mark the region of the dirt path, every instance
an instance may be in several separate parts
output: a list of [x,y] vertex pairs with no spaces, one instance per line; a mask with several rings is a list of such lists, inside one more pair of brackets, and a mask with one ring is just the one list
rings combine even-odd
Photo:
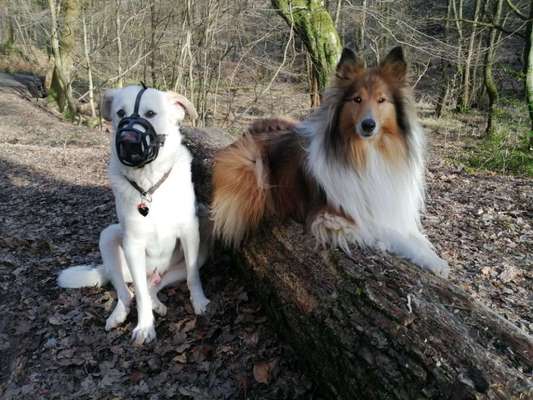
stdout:
[[[213,307],[208,317],[195,318],[191,311],[185,286],[164,291],[163,299],[170,306],[166,318],[157,317],[158,342],[140,349],[131,347],[129,339],[136,316],[132,315],[124,326],[110,333],[104,331],[104,322],[111,309],[114,294],[109,288],[65,291],[56,287],[55,276],[61,268],[74,264],[99,261],[97,243],[99,231],[115,219],[112,199],[105,174],[108,144],[107,134],[65,123],[7,89],[0,89],[0,287],[0,397],[7,399],[93,399],[188,399],[314,399],[314,388],[299,368],[291,351],[279,341],[256,302],[225,259],[204,267],[203,276]],[[533,330],[533,278],[532,263],[533,189],[531,180],[486,174],[470,175],[441,161],[447,153],[460,150],[460,142],[444,142],[436,135],[428,175],[428,207],[424,224],[439,253],[451,262],[451,280],[530,334]],[[270,378],[269,384],[258,383],[256,378]]]

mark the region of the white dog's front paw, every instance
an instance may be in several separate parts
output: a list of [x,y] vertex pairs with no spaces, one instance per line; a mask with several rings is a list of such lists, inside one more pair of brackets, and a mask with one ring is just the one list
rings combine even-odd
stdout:
[[109,331],[123,323],[126,319],[129,313],[129,307],[125,305],[120,301],[118,301],[113,311],[106,321],[105,331]]
[[137,326],[133,331],[132,336],[132,340],[134,344],[139,346],[152,341],[156,338],[156,334],[154,325],[152,324],[148,326]]
[[349,244],[357,242],[357,229],[354,223],[341,216],[327,212],[320,212],[313,221],[311,225],[311,231],[319,243],[324,246],[328,244],[334,247],[339,247],[347,253],[350,253]]
[[204,314],[210,301],[205,297],[206,296],[202,294],[200,295],[191,296],[191,300],[195,314],[198,315]]

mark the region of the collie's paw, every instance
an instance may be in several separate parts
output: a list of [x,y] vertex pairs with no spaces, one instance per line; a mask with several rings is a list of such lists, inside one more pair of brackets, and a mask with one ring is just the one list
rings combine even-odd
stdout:
[[327,243],[334,247],[339,247],[347,253],[350,253],[349,244],[357,242],[357,229],[354,223],[339,215],[326,212],[321,212],[316,216],[311,225],[311,231],[320,245],[325,246]]
[[118,301],[111,315],[107,318],[106,322],[105,331],[109,331],[123,323],[126,319],[129,313],[129,307],[125,305],[120,301]]
[[207,309],[207,307],[210,301],[202,294],[200,295],[191,296],[191,302],[193,306],[194,312],[197,315],[201,315],[205,313]]
[[152,324],[148,326],[138,326],[133,330],[132,337],[132,341],[135,345],[139,346],[145,343],[149,343],[155,339],[156,339],[156,334],[154,325]]

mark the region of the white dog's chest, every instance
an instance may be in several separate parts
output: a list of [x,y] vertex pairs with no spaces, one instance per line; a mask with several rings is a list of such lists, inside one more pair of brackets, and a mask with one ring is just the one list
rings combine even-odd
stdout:
[[[123,179],[116,183],[115,190],[116,206],[118,218],[123,231],[135,238],[145,248],[146,266],[146,272],[148,276],[156,271],[162,274],[172,265],[178,262],[183,257],[179,239],[183,225],[189,225],[192,220],[196,219],[194,191],[190,179],[190,164],[184,168],[180,165],[175,165],[171,175],[153,194],[150,202],[143,198],[127,181]],[[142,201],[149,209],[148,215],[144,216],[140,214],[137,208]]]

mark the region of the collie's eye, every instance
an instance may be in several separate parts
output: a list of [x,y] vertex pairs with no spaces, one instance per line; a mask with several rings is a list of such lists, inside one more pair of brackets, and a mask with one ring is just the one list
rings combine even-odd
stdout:
[[156,114],[154,111],[150,110],[146,112],[145,115],[148,118],[152,118],[157,115]]
[[124,110],[122,109],[121,109],[117,111],[117,114],[119,118],[124,118],[124,117],[126,114]]
[[362,102],[362,98],[358,96],[354,98],[354,100],[356,103],[360,103]]
[[380,104],[385,102],[387,100],[383,97],[381,97],[378,99],[378,103]]

